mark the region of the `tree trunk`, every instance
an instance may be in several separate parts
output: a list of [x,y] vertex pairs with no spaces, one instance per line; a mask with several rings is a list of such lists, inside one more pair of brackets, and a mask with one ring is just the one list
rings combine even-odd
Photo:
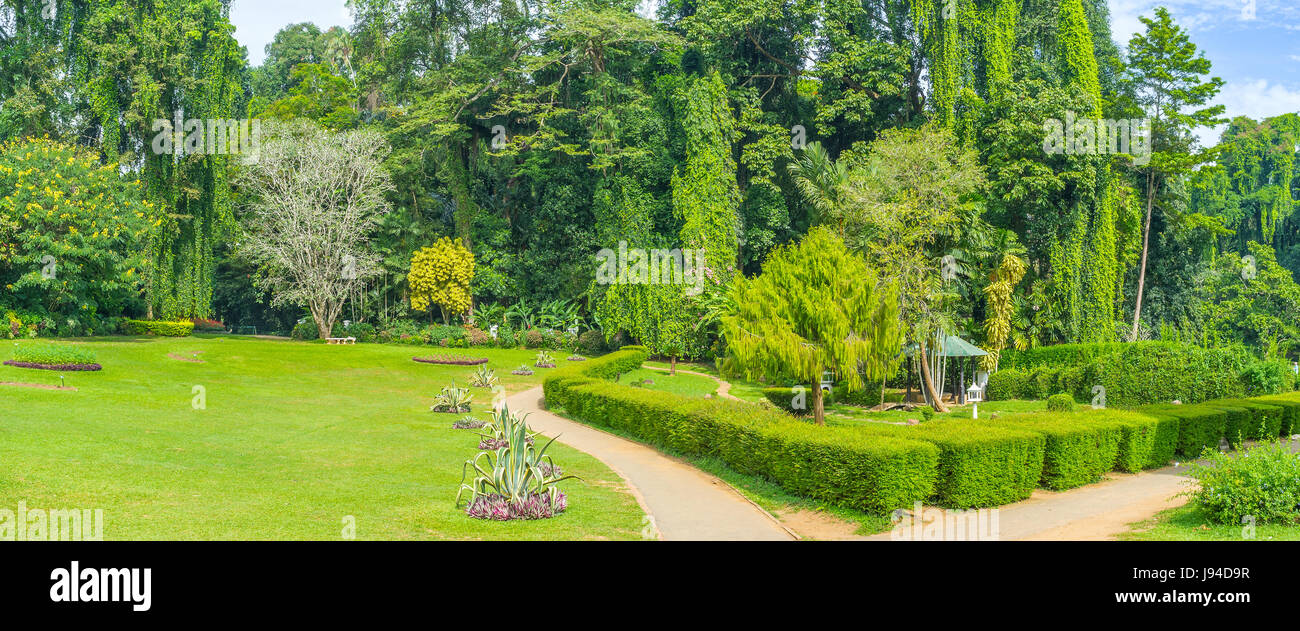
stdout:
[[1147,206],[1143,234],[1143,243],[1138,282],[1133,325],[1130,341],[1136,341],[1139,333],[1140,314],[1144,291],[1145,271],[1149,248],[1149,234],[1156,188],[1154,170],[1148,173]]
[[925,394],[931,400],[931,404],[936,412],[948,412],[949,410],[943,403],[940,395],[936,393],[930,371],[929,363],[927,357],[928,352],[923,342],[918,346],[921,354],[920,367],[922,387]]
[[670,376],[676,376],[676,369],[677,357],[674,355],[670,357]]
[[333,319],[327,319],[328,316],[324,314],[322,310],[312,309],[312,317],[318,327],[320,339],[326,339],[332,335]]
[[814,403],[813,408],[815,423],[820,426],[825,426],[824,413],[824,398],[825,392],[821,389],[820,381],[814,379],[813,384],[814,394],[813,392]]

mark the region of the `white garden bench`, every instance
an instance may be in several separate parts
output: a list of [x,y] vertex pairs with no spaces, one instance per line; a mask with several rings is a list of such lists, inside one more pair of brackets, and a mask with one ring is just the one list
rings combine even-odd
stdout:
[[327,339],[327,344],[356,344],[356,337],[332,337]]

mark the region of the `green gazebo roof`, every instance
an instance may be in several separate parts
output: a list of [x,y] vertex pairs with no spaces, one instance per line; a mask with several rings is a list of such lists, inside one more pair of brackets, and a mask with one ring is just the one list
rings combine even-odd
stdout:
[[944,341],[944,348],[941,356],[954,357],[966,357],[987,355],[987,352],[956,336],[948,335]]

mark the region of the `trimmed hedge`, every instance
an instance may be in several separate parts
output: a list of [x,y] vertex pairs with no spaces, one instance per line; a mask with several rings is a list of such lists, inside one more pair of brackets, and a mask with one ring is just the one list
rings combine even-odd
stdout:
[[[1207,402],[1205,405],[1238,411],[1231,413],[1229,422],[1225,427],[1225,437],[1235,446],[1244,439],[1263,440],[1272,440],[1280,436],[1283,423],[1284,410],[1282,406],[1252,399],[1232,399]],[[1231,417],[1235,412],[1239,420],[1234,422]]]
[[1123,424],[1106,419],[1105,410],[1102,414],[1078,413],[1044,413],[1012,415],[996,422],[998,426],[1020,429],[1042,434],[1047,439],[1040,483],[1051,490],[1065,490],[1098,481],[1104,473],[1112,469],[1116,463],[1123,434]]
[[174,322],[162,321],[152,321],[128,320],[124,326],[129,334],[137,335],[150,334],[169,337],[185,337],[190,335],[194,328],[194,323],[189,321],[178,321]]
[[940,419],[914,426],[902,426],[883,424],[866,424],[855,429],[874,435],[907,438],[933,443],[939,449],[938,476],[935,491],[936,503],[950,508],[969,508],[1001,505],[1029,498],[1038,483],[1043,464],[1046,441],[1044,436],[1035,432],[974,423],[963,419]]
[[[872,423],[850,426],[816,427],[780,412],[739,401],[691,398],[621,385],[608,381],[638,367],[646,357],[644,349],[628,349],[556,370],[543,381],[547,401],[578,419],[598,424],[680,453],[718,458],[739,472],[766,477],[792,492],[834,504],[881,513],[928,499],[955,509],[1005,504],[1028,498],[1036,485],[1059,491],[1095,482],[1110,470],[1133,472],[1167,465],[1178,454],[1194,458],[1206,446],[1216,447],[1228,428],[1265,427],[1264,434],[1294,427],[1300,418],[1300,393],[1257,399],[1221,399],[1208,404],[1150,405],[1133,410],[1105,409],[1019,414],[993,420],[941,418],[914,426]],[[789,388],[774,388],[788,402]]]
[[1121,424],[1122,435],[1115,465],[1116,470],[1133,473],[1145,469],[1166,467],[1173,459],[1177,450],[1180,424],[1177,418],[1119,410],[1108,410],[1103,413],[1106,419]]
[[1289,393],[1277,395],[1261,397],[1254,400],[1282,407],[1282,422],[1279,430],[1280,436],[1288,436],[1300,433],[1300,393]]
[[1228,419],[1228,413],[1222,409],[1200,405],[1187,405],[1157,404],[1137,408],[1138,411],[1153,415],[1177,419],[1179,426],[1179,435],[1176,453],[1185,457],[1197,457],[1206,447],[1217,448],[1221,439],[1224,435]]
[[[1014,369],[1027,370],[1042,366],[1055,367],[1084,365],[1095,359],[1120,352],[1128,345],[1124,343],[1084,343],[1080,344],[1066,344],[1038,347],[1021,351],[1012,348],[1004,350],[999,358],[999,367],[1003,369]],[[1149,342],[1137,342],[1138,345],[1151,343]]]
[[816,427],[794,420],[781,413],[738,401],[715,399],[694,399],[667,393],[623,386],[601,379],[628,372],[646,359],[645,350],[626,349],[592,360],[559,368],[543,381],[547,404],[562,407],[571,415],[586,422],[596,423],[684,454],[717,457],[739,472],[767,477],[790,491],[837,505],[881,513],[926,500],[933,495],[940,450],[927,442],[871,435],[843,427]]
[[[991,400],[1024,399],[1042,399],[1059,392],[1070,393],[1077,401],[1090,402],[1093,396],[1092,388],[1097,385],[1105,387],[1107,406],[1131,406],[1177,400],[1187,403],[1226,398],[1239,398],[1246,393],[1240,374],[1253,359],[1241,348],[1205,349],[1190,345],[1164,342],[1142,342],[1130,344],[1070,345],[1032,350],[1025,353],[1041,351],[1037,357],[1055,357],[1066,363],[1092,356],[1088,362],[1080,364],[1064,363],[1052,366],[1026,362],[1032,369],[1006,368],[990,376],[988,393]],[[1080,347],[1066,350],[1050,355],[1047,350],[1067,347]]]

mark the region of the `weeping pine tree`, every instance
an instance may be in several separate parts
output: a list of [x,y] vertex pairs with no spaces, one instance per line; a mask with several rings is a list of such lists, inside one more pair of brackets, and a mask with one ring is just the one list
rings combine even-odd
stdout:
[[754,278],[738,277],[732,289],[736,312],[722,318],[722,329],[736,366],[750,379],[760,377],[767,381],[784,380],[812,385],[814,420],[824,426],[824,395],[818,383],[828,369],[846,381],[850,390],[861,390],[866,382],[879,380],[897,369],[900,359],[901,334],[897,290],[891,286],[881,286],[863,258],[848,251],[842,239],[826,228],[814,228],[800,243],[777,249],[767,260],[760,275]]

